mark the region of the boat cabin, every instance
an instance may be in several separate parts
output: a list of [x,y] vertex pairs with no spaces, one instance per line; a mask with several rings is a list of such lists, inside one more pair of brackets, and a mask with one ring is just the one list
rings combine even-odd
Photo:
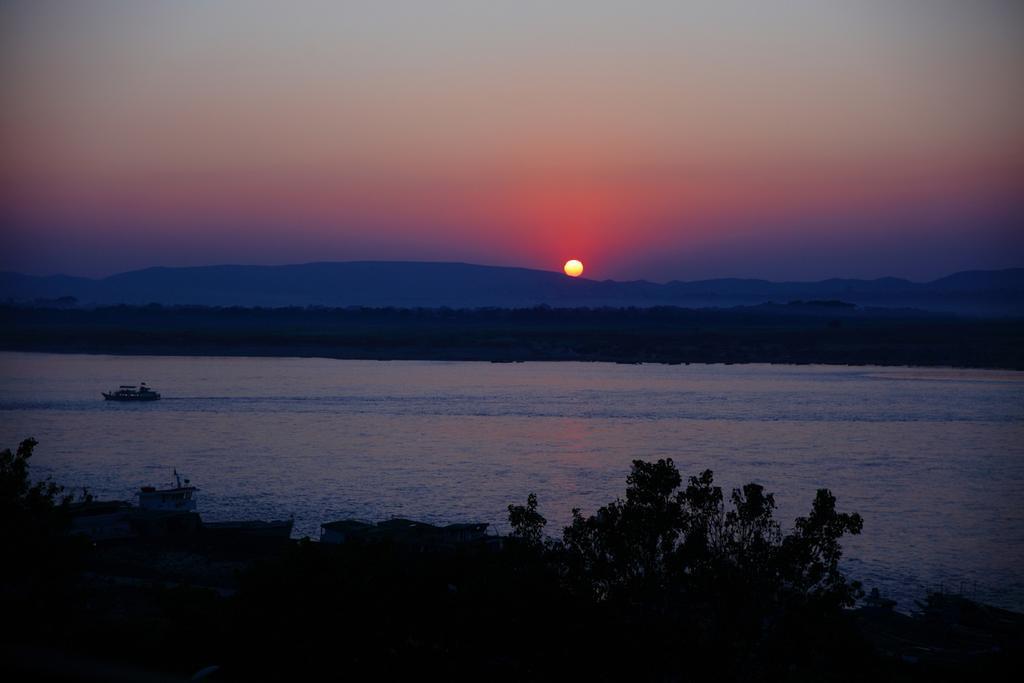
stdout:
[[158,489],[152,486],[143,486],[138,494],[139,500],[139,507],[146,510],[175,511],[193,511],[197,508],[194,494],[198,489],[190,484],[188,479],[183,480],[175,470],[175,485],[166,489]]

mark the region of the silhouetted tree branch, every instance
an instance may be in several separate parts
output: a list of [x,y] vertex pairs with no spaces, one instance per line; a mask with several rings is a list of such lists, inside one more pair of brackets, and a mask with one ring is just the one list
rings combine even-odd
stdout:
[[512,530],[512,537],[530,546],[539,547],[543,541],[543,529],[547,521],[538,511],[538,501],[535,493],[529,493],[526,506],[518,505],[508,505],[508,517]]

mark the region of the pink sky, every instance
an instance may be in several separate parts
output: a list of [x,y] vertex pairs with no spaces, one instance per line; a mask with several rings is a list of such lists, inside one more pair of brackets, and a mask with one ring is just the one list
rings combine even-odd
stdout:
[[5,92],[0,117],[1,270],[98,275],[153,265],[371,259],[452,260],[556,270],[570,256],[583,259],[589,277],[658,280],[727,276],[803,279],[836,276],[933,278],[960,269],[1024,266],[1024,6],[1009,0],[865,2],[556,3],[394,2],[373,8],[337,3],[33,1],[5,3],[0,10],[0,76]]

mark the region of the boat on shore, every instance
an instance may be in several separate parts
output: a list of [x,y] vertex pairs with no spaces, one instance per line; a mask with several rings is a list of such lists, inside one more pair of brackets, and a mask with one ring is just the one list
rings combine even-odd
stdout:
[[294,526],[294,519],[268,521],[256,520],[204,522],[198,513],[195,492],[199,490],[174,470],[174,479],[170,484],[162,486],[143,485],[136,494],[138,502],[137,506],[125,501],[90,501],[72,504],[70,511],[72,519],[71,532],[88,537],[95,542],[118,541],[174,542],[203,538],[226,547],[257,549],[275,547],[289,540]]
[[84,536],[95,542],[175,542],[195,536],[200,529],[201,520],[197,512],[194,493],[198,490],[174,471],[175,481],[166,487],[144,486],[137,492],[138,506],[133,505],[126,501],[99,501],[91,499],[70,505],[71,533]]
[[184,479],[174,470],[175,481],[170,487],[159,489],[153,486],[143,486],[138,493],[139,509],[178,512],[191,512],[196,510],[196,502],[193,494],[199,489],[191,485],[189,479]]
[[153,401],[161,399],[161,394],[150,388],[143,382],[140,386],[130,385],[121,385],[118,389],[108,392],[102,392],[104,399],[110,401],[130,402],[137,401]]

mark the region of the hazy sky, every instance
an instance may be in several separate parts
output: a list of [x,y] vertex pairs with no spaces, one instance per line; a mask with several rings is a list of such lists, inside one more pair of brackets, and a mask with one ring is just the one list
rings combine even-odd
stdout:
[[99,275],[145,266],[367,259],[455,260],[556,269],[570,256],[583,259],[590,277],[668,279],[737,276],[802,279],[838,276],[932,278],[958,269],[1024,266],[1024,1],[884,0],[602,2],[595,0],[531,2],[334,2],[28,0],[0,2],[0,270]]

